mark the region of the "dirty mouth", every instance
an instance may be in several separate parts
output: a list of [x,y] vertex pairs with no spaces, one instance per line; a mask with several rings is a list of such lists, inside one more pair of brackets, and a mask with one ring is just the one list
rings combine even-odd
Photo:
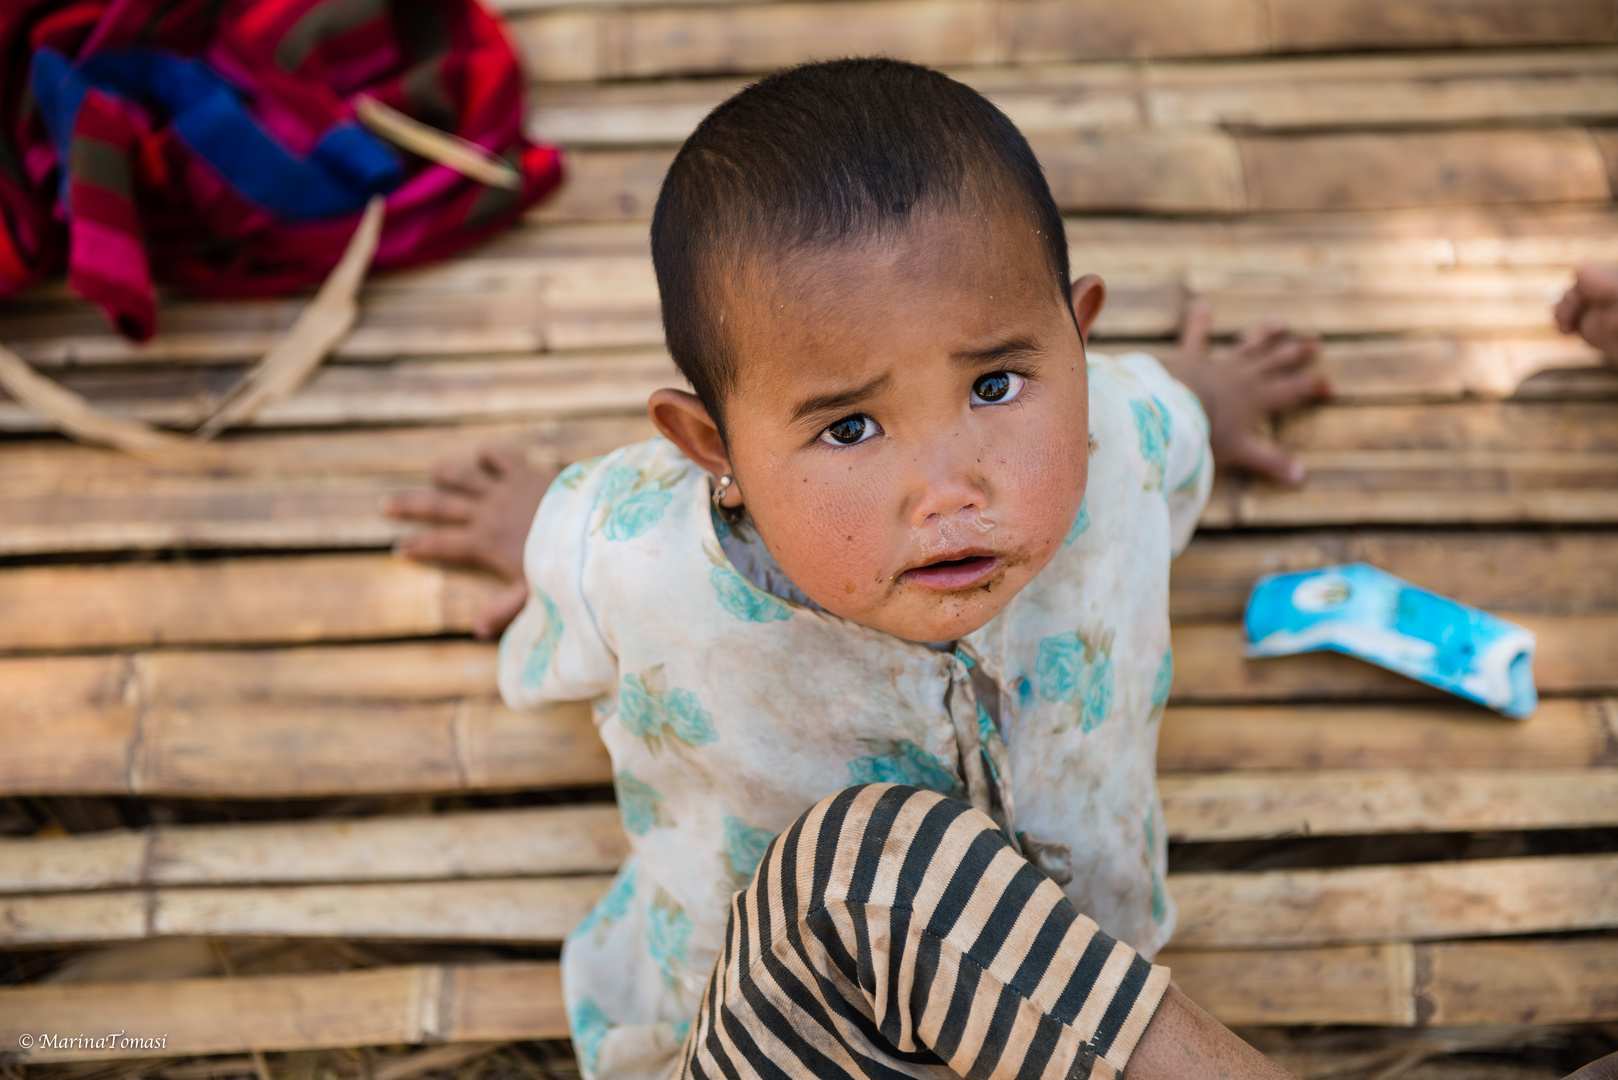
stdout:
[[970,556],[963,558],[937,562],[906,571],[902,576],[904,580],[936,590],[954,590],[973,587],[982,584],[1001,566],[1001,560],[994,556]]

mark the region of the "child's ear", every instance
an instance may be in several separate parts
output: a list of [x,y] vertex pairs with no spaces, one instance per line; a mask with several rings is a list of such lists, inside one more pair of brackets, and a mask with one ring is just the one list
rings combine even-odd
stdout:
[[1074,281],[1070,288],[1071,305],[1082,340],[1087,344],[1091,327],[1103,308],[1106,297],[1106,288],[1102,278],[1093,274],[1086,274]]
[[648,401],[648,412],[657,429],[704,471],[714,475],[728,475],[731,471],[728,455],[716,424],[699,398],[690,392],[664,387],[654,392]]

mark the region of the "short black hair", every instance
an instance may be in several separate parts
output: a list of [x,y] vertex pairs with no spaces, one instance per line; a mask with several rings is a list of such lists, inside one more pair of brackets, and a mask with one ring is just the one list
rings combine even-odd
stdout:
[[977,91],[932,69],[891,59],[861,58],[808,64],[777,73],[744,89],[711,111],[680,149],[663,182],[650,233],[667,344],[678,367],[724,431],[722,399],[736,382],[737,362],[721,323],[723,294],[745,259],[779,259],[800,246],[832,245],[903,230],[916,207],[955,209],[969,197],[986,204],[1018,203],[1033,219],[1064,305],[1069,282],[1069,258],[1063,222],[1036,156],[1011,120]]

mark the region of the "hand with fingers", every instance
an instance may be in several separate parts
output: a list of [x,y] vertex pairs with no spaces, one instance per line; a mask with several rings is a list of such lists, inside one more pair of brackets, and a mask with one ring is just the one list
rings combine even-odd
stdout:
[[1210,443],[1217,468],[1244,468],[1287,484],[1298,485],[1304,481],[1304,468],[1272,439],[1255,431],[1259,421],[1310,402],[1329,399],[1333,391],[1325,375],[1310,367],[1319,355],[1319,337],[1291,333],[1281,321],[1273,319],[1245,333],[1231,348],[1210,352],[1208,341],[1212,319],[1211,305],[1203,298],[1189,302],[1184,316],[1178,361],[1169,366],[1171,373],[1195,392],[1210,420]]
[[431,472],[433,488],[394,495],[384,501],[381,512],[394,519],[421,523],[427,527],[396,545],[395,553],[410,559],[490,571],[507,583],[507,587],[474,615],[474,634],[485,639],[497,636],[519,613],[528,596],[522,566],[525,541],[534,516],[548,486],[548,478],[530,467],[519,455],[498,447],[483,447],[474,466],[441,464]]
[[1583,267],[1576,271],[1574,284],[1566,292],[1554,309],[1557,326],[1565,334],[1578,334],[1588,343],[1605,354],[1609,364],[1618,365],[1618,270],[1595,267]]

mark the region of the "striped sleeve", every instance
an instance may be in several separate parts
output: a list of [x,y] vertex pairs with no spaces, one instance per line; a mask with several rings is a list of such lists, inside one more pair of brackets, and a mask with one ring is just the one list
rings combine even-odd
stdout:
[[1010,849],[993,821],[963,802],[897,785],[869,785],[847,790],[820,803],[773,843],[751,886],[735,897],[726,946],[685,1050],[684,1073],[696,1077],[887,1077],[950,1074],[979,1080],[1113,1078],[1122,1072],[1168,986],[1168,969],[1152,965],[1074,910],[1061,889]]

